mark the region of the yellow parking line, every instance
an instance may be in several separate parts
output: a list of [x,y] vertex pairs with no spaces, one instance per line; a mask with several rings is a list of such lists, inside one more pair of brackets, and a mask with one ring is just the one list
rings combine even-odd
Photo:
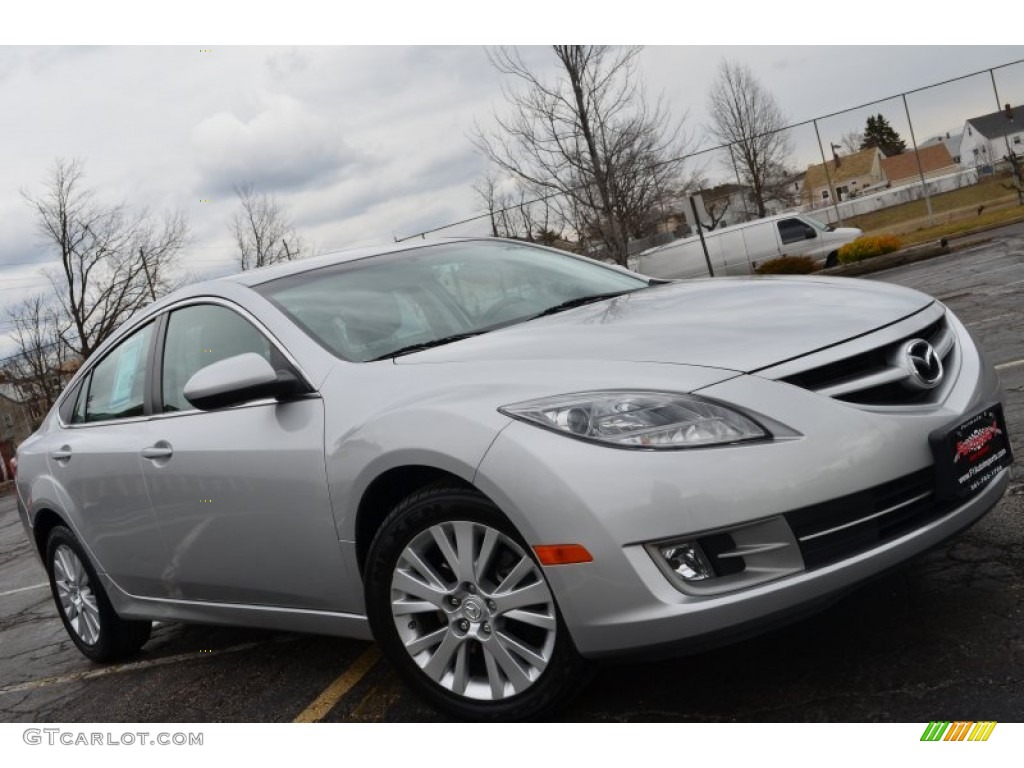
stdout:
[[297,723],[308,722],[318,722],[337,704],[340,699],[360,681],[379,659],[381,655],[377,646],[371,645],[329,686],[302,712],[292,721]]

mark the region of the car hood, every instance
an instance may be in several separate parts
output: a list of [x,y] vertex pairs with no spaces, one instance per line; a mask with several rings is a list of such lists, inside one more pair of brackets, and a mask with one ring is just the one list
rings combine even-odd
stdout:
[[917,292],[885,284],[844,278],[723,278],[686,281],[659,286],[490,332],[484,335],[395,359],[397,364],[557,359],[653,362],[706,366],[749,373],[857,337],[915,314],[931,304],[933,299]]

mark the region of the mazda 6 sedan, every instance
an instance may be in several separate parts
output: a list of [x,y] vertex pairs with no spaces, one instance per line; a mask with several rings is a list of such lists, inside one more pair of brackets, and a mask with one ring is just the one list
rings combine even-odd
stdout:
[[749,634],[828,603],[847,589],[922,552],[977,521],[1005,493],[1011,459],[996,374],[954,313],[929,296],[893,286],[847,279],[729,278],[668,283],[550,249],[494,239],[466,239],[356,252],[255,270],[190,286],[153,304],[118,330],[83,366],[41,426],[19,449],[18,502],[23,523],[47,570],[57,610],[75,644],[90,659],[107,662],[134,653],[147,641],[152,620],[250,626],[374,639],[411,688],[450,715],[476,719],[534,718],[564,703],[586,680],[591,660],[622,654],[672,653]]

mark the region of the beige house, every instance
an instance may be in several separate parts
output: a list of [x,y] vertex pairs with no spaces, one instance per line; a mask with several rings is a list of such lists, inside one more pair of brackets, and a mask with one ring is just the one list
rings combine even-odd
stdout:
[[[886,157],[881,160],[882,171],[891,188],[920,182],[921,172],[928,179],[957,172],[958,167],[945,144],[942,143],[920,148],[917,152],[910,151],[890,157]],[[920,158],[920,172],[918,165],[918,158]]]
[[825,164],[817,164],[808,166],[802,190],[803,202],[814,209],[833,204],[832,193],[833,189],[838,202],[863,193],[885,187],[887,182],[882,169],[882,162],[885,156],[879,148],[869,148],[852,154],[833,159]]

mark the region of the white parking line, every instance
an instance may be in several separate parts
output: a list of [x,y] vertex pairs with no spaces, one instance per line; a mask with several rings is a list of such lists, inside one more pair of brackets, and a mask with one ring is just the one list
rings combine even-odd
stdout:
[[[60,684],[75,682],[172,664],[186,661],[211,658],[215,656],[245,651],[266,644],[266,640],[261,642],[251,642],[216,650],[186,653],[153,659],[114,665],[100,668],[92,668],[69,674],[29,681],[0,689],[0,695],[34,690]],[[273,642],[284,642],[292,638],[287,639]]]
[[49,583],[41,583],[33,585],[2,592],[0,592],[0,598],[32,590],[49,587]]
[[1018,360],[1009,362],[1001,364],[995,366],[996,370],[1002,370],[1019,366],[1024,365],[1024,359],[1020,359]]

